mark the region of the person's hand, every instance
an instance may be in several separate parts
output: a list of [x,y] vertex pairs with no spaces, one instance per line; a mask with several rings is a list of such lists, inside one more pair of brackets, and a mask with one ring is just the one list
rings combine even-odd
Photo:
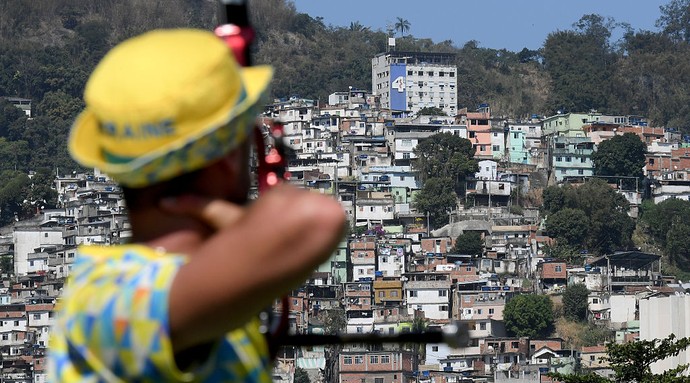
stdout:
[[194,195],[181,195],[183,196],[165,198],[160,201],[160,207],[171,213],[192,216],[200,220],[212,228],[218,230],[235,224],[245,214],[245,209],[239,206],[221,199],[212,199]]

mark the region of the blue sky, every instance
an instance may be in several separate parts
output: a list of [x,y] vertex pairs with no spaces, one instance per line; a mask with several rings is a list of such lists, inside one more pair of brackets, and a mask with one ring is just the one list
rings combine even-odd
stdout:
[[355,20],[375,30],[385,30],[387,24],[394,24],[398,16],[408,20],[411,25],[410,33],[418,38],[430,38],[435,42],[451,39],[457,47],[470,40],[478,40],[481,47],[518,51],[525,47],[532,49],[539,49],[551,31],[571,29],[573,24],[584,15],[594,13],[613,18],[618,22],[627,22],[636,30],[656,30],[655,23],[660,16],[659,5],[667,4],[670,0],[482,0],[475,1],[457,0],[430,0],[422,1],[400,0],[293,0],[298,11],[314,17],[323,17],[325,25],[348,26]]

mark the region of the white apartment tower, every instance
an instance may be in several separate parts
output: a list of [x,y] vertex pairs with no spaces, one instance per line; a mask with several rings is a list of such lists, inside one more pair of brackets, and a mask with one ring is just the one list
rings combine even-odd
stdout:
[[415,114],[421,109],[427,107],[435,107],[443,110],[448,116],[455,116],[457,112],[457,67],[454,63],[455,54],[443,53],[398,52],[392,51],[377,55],[372,60],[372,93],[380,97],[381,108],[396,111],[408,111]]

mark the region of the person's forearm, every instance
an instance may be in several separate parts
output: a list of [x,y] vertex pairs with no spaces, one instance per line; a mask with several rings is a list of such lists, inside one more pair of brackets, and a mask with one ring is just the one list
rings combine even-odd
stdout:
[[244,323],[276,298],[303,282],[317,266],[326,260],[342,237],[345,218],[339,203],[331,198],[285,187],[268,193],[252,206],[241,220],[213,236],[192,258],[191,262],[181,268],[171,290],[170,313],[170,323],[175,349],[181,349],[216,338],[221,334]]

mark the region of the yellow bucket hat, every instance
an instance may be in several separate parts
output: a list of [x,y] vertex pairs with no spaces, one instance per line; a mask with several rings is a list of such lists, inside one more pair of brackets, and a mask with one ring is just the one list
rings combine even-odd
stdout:
[[198,169],[226,154],[245,140],[253,127],[259,103],[272,77],[272,68],[267,66],[240,67],[227,46],[211,32],[191,29],[154,30],[125,41],[110,51],[97,66],[87,83],[84,96],[86,108],[77,118],[71,130],[68,146],[71,154],[76,161],[85,166],[98,168],[123,185],[131,187],[141,187],[169,179]]

